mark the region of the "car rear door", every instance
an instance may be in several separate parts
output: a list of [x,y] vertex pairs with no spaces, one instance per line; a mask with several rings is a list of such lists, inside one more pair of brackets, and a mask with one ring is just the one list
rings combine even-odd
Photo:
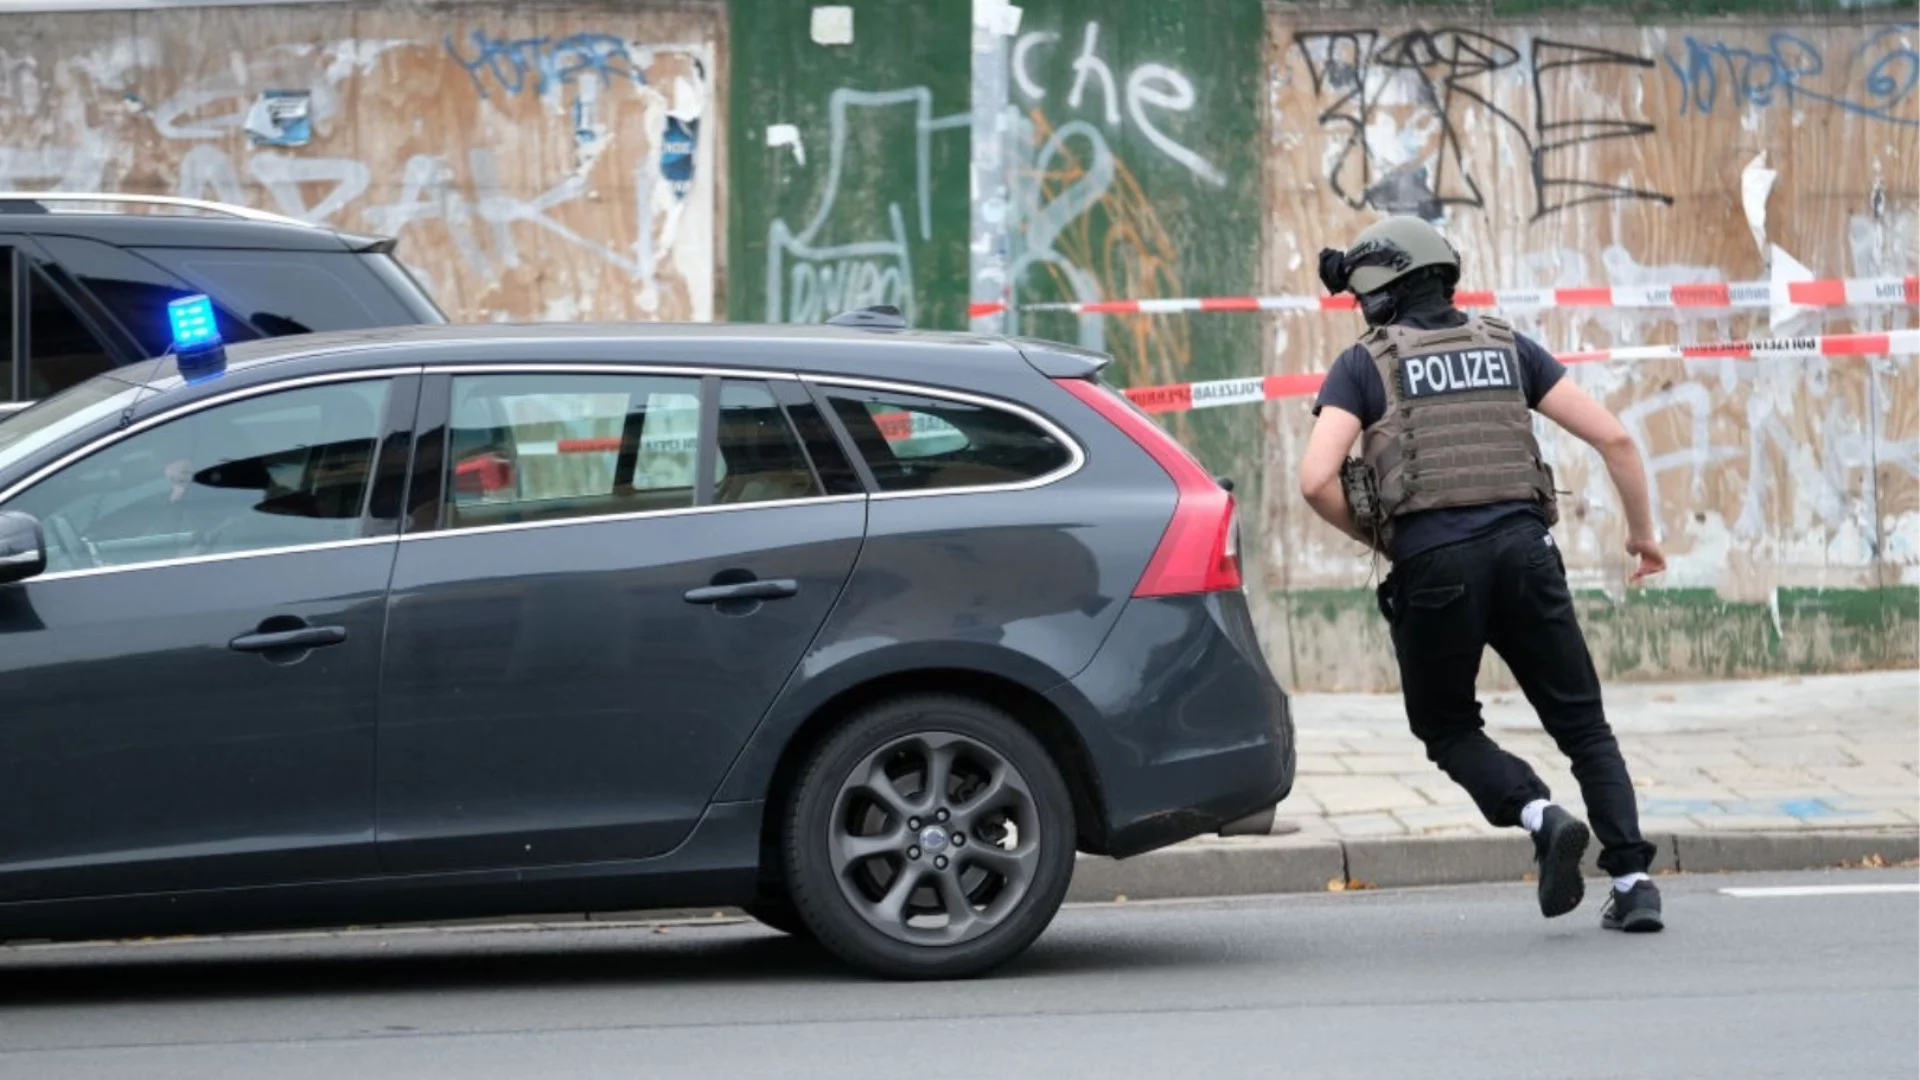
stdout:
[[392,568],[418,380],[408,373],[362,373],[339,380],[240,392],[117,438],[2,497],[0,509],[32,514],[47,537],[48,567],[41,575],[0,588],[0,901],[222,888],[364,876],[377,871],[373,837],[376,696],[386,584]]
[[390,595],[381,706],[378,830],[382,866],[392,873],[633,859],[666,852],[686,837],[704,812],[727,769],[826,619],[851,571],[865,531],[866,497],[797,381],[636,366],[462,368],[429,378],[426,401],[443,412],[422,425],[410,511]]

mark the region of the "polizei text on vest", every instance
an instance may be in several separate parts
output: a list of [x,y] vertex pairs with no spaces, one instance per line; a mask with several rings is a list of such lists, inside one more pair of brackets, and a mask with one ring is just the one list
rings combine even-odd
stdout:
[[1405,397],[1414,398],[1487,389],[1515,389],[1518,385],[1515,359],[1511,352],[1501,349],[1468,349],[1406,359],[1401,363]]

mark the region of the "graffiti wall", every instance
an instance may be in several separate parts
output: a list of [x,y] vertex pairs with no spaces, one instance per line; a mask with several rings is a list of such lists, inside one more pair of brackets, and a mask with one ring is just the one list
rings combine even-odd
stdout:
[[[1005,4],[976,4],[974,153],[979,194],[974,221],[971,299],[996,312],[975,320],[974,327],[1074,342],[1113,354],[1122,379],[1134,385],[1239,375],[1260,350],[1260,327],[1254,320],[1116,319],[1022,312],[1024,304],[1249,292],[1255,287],[1260,247],[1260,61],[1247,43],[1258,40],[1262,23],[1257,4],[1065,1],[1022,6],[1016,27]],[[1260,415],[1244,411],[1172,418],[1170,427],[1250,493],[1259,490]]]
[[863,1],[837,5],[755,3],[736,5],[735,162],[728,310],[739,321],[817,323],[850,309],[877,304],[896,305],[914,326],[963,328],[968,207],[968,66],[966,5]]
[[[1316,251],[1345,242],[1383,212],[1418,214],[1439,224],[1465,257],[1469,287],[1536,288],[1911,275],[1920,262],[1920,36],[1912,23],[1862,15],[1841,20],[1716,21],[1670,26],[1487,21],[1370,26],[1341,14],[1276,12],[1268,25],[1266,292],[1316,294]],[[1564,489],[1562,541],[1604,669],[1615,674],[1710,674],[1914,660],[1914,583],[1920,583],[1920,379],[1912,357],[1631,362],[1579,365],[1573,377],[1622,416],[1648,463],[1671,569],[1657,589],[1625,595],[1624,521],[1596,454],[1558,431],[1542,433]],[[1265,626],[1302,685],[1388,686],[1392,662],[1371,603],[1375,568],[1285,489],[1264,502]],[[1911,306],[1680,314],[1671,309],[1508,312],[1555,352],[1644,343],[1692,343],[1915,326]],[[1303,313],[1269,322],[1268,371],[1322,371],[1361,328],[1357,313]],[[1306,403],[1277,403],[1267,467],[1290,475],[1311,421]]]
[[721,10],[695,7],[653,8],[584,2],[571,5],[465,3],[454,8],[334,3],[294,6],[170,8],[128,13],[11,15],[0,41],[0,187],[173,194],[247,204],[350,231],[399,236],[399,251],[455,319],[712,319],[716,309],[716,209],[722,196]]

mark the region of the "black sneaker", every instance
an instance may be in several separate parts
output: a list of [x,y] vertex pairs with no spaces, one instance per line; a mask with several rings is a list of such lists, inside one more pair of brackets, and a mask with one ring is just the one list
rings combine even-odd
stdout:
[[1602,912],[1602,928],[1634,933],[1662,931],[1663,927],[1661,897],[1658,889],[1652,882],[1643,880],[1635,883],[1630,891],[1622,893],[1617,889],[1609,887],[1609,898]]
[[1549,805],[1544,812],[1541,828],[1533,835],[1538,866],[1538,899],[1543,916],[1552,918],[1569,913],[1578,907],[1585,893],[1581,862],[1590,841],[1590,832],[1587,825],[1560,807]]

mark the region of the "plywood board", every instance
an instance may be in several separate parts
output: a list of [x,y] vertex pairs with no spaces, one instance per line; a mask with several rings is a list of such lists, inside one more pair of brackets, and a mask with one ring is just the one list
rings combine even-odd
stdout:
[[[1465,257],[1467,286],[1508,288],[1761,280],[1798,262],[1818,277],[1914,274],[1920,258],[1920,64],[1915,27],[1863,20],[1716,21],[1667,26],[1549,22],[1396,23],[1374,28],[1347,14],[1278,11],[1269,16],[1268,292],[1317,293],[1316,251],[1348,240],[1386,212],[1417,213],[1439,223]],[[1778,586],[1864,587],[1914,580],[1919,568],[1913,358],[1670,362],[1581,366],[1575,377],[1627,421],[1653,471],[1657,520],[1674,561],[1665,586],[1708,588],[1729,599],[1764,599]],[[1695,342],[1915,325],[1910,307],[1730,316],[1600,310],[1517,317],[1518,325],[1556,351],[1648,342]],[[1563,544],[1576,582],[1618,592],[1627,566],[1618,502],[1594,453],[1562,433],[1546,433],[1565,489]],[[1306,515],[1281,511],[1291,489],[1278,485],[1263,511],[1293,588],[1352,587],[1366,580],[1349,543]],[[1322,371],[1362,327],[1356,314],[1277,317],[1269,371]],[[1312,420],[1304,403],[1275,404],[1277,444],[1266,449],[1270,466],[1295,460]]]
[[[244,203],[356,232],[399,236],[401,254],[456,320],[711,319],[715,311],[723,112],[722,9],[694,4],[665,9],[584,2],[567,5],[466,4],[456,8],[349,4],[161,9],[136,13],[10,16],[0,62],[0,187],[165,193]],[[268,122],[275,104],[306,110],[306,125]]]

